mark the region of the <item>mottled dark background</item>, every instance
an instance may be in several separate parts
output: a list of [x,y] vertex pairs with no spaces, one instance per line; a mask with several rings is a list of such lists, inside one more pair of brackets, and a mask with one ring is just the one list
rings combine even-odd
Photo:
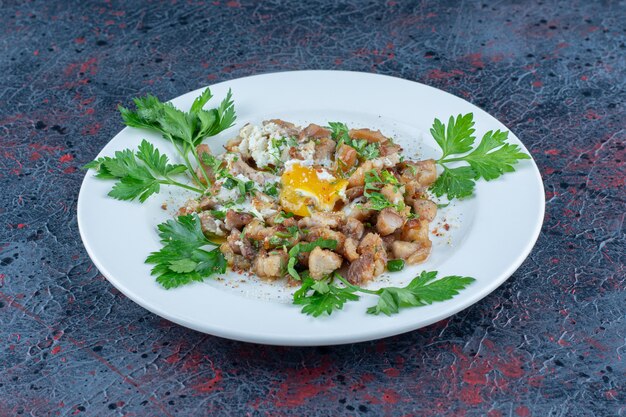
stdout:
[[[404,1],[373,2],[343,1],[270,2],[181,0],[168,2],[0,1],[0,415],[117,415],[140,416],[232,415],[349,416],[384,415],[427,416],[626,416],[626,302],[624,222],[624,123],[626,9],[624,2]],[[484,108],[511,128],[530,149],[543,175],[547,200],[545,224],[534,251],[512,278],[483,301],[451,318],[415,332],[375,342],[335,347],[309,348],[268,347],[228,341],[182,328],[145,311],[115,290],[94,268],[80,242],[76,220],[76,199],[84,173],[80,170],[122,127],[115,106],[148,91],[166,99],[215,82],[263,72],[319,68],[375,72],[414,80],[446,90]]]

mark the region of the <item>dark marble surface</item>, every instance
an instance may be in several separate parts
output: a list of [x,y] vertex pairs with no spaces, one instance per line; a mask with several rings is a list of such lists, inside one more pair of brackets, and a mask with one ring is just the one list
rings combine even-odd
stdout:
[[[125,415],[170,416],[205,415],[436,416],[626,416],[626,286],[624,266],[624,136],[626,9],[623,2],[401,1],[270,2],[181,0],[168,2],[66,2],[58,1],[0,2],[0,415]],[[321,68],[375,72],[416,80],[460,96],[480,106],[511,127],[531,151],[543,174],[547,200],[545,224],[533,253],[507,283],[479,303],[449,319],[411,333],[375,342],[335,347],[309,348],[266,347],[224,340],[182,328],[145,311],[115,290],[94,268],[81,244],[76,223],[76,200],[83,173],[78,167],[92,159],[122,126],[115,107],[136,95],[151,92],[168,99],[210,83],[263,72]]]

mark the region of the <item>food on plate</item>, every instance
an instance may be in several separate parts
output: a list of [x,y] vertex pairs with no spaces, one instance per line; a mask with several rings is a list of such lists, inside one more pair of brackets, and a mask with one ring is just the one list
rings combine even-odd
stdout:
[[[340,269],[344,270],[349,282],[363,285],[386,271],[388,260],[401,259],[410,265],[425,261],[430,251],[429,224],[435,216],[437,207],[428,197],[427,190],[437,178],[435,160],[411,161],[403,156],[401,147],[380,132],[367,129],[350,129],[343,123],[330,123],[328,128],[313,124],[303,127],[275,118],[257,126],[248,124],[241,128],[238,135],[227,143],[226,152],[213,156],[208,149],[196,149],[202,156],[207,176],[212,179],[210,188],[201,195],[186,202],[180,210],[180,215],[198,214],[203,232],[210,238],[225,238],[220,248],[232,270],[255,273],[260,278],[273,280],[285,277],[300,279],[300,273],[307,271],[312,278],[319,280]],[[291,257],[288,252],[299,243],[314,243],[320,239],[337,242],[334,248],[314,247],[311,251],[301,252],[298,257]]]
[[146,262],[154,265],[152,273],[165,288],[172,288],[231,270],[252,273],[264,280],[284,279],[287,284],[301,286],[294,294],[294,303],[301,305],[304,313],[316,316],[342,308],[345,302],[359,299],[358,292],[378,296],[378,304],[367,311],[372,314],[393,314],[405,307],[424,305],[451,298],[473,281],[470,277],[452,276],[436,279],[437,272],[423,272],[404,288],[391,287],[369,290],[362,287],[386,271],[392,272],[426,261],[432,248],[428,227],[436,216],[438,205],[432,198],[443,197],[450,199],[471,197],[477,179],[492,180],[513,169],[518,160],[529,158],[517,145],[506,143],[508,132],[488,131],[475,148],[473,114],[450,117],[447,126],[436,118],[430,133],[443,151],[439,159],[411,160],[392,138],[377,130],[332,122],[299,126],[278,118],[241,126],[237,135],[224,144],[225,151],[213,153],[203,141],[231,127],[236,119],[231,91],[215,109],[203,109],[213,95],[207,88],[194,102],[189,112],[183,112],[151,95],[135,99],[136,111],[119,107],[127,126],[157,130],[171,145],[182,163],[174,164],[148,140],[143,140],[136,151],[128,149],[96,160],[85,166],[95,170],[97,177],[117,181],[108,195],[121,200],[145,200],[160,191],[162,185],[178,186],[196,194],[180,208],[177,218],[157,226],[163,249],[149,255]]

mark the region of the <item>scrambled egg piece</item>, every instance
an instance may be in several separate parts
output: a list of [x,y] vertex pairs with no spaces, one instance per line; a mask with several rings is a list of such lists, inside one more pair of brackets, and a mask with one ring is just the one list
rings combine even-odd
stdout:
[[345,197],[345,191],[349,181],[342,179],[337,179],[321,168],[318,170],[295,163],[286,168],[281,178],[282,188],[280,196],[281,204],[285,210],[299,216],[307,216],[311,215],[313,211],[332,211],[337,201]]

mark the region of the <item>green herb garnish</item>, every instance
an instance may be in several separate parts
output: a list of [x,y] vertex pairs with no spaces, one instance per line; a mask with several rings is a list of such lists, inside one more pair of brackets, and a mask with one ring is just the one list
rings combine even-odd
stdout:
[[387,263],[387,269],[392,272],[396,272],[401,271],[404,267],[406,262],[402,259],[392,259],[394,260],[389,260]]
[[154,252],[149,255],[145,262],[149,264],[155,264],[150,274],[157,276],[157,281],[167,289],[176,287],[196,281],[201,281],[206,277],[226,271],[226,261],[222,253],[216,248],[208,251],[201,248],[212,243],[204,235],[201,228],[200,220],[196,214],[191,214],[166,221],[158,226],[159,236],[163,246],[158,252]]
[[[368,314],[378,315],[382,313],[388,316],[397,313],[404,308],[417,307],[451,299],[476,279],[469,277],[449,276],[436,280],[437,271],[429,272],[424,271],[404,287],[386,287],[375,290],[370,290],[351,284],[337,272],[321,281],[316,281],[309,277],[304,278],[301,287],[294,293],[293,304],[304,305],[302,313],[315,316],[325,313],[330,315],[333,311],[340,310],[347,301],[355,301],[359,299],[358,292],[378,296],[377,304],[367,309]],[[338,286],[332,282],[336,279],[344,285]]]
[[115,152],[114,157],[102,157],[85,165],[85,169],[95,169],[97,178],[118,180],[108,195],[118,200],[132,200],[137,199],[143,203],[150,195],[160,192],[160,185],[173,185],[193,191],[203,192],[199,189],[173,180],[172,176],[183,173],[188,169],[185,165],[170,164],[167,156],[161,153],[151,144],[143,139],[136,152],[129,149]]
[[[519,160],[530,159],[530,156],[522,152],[518,145],[506,143],[509,133],[498,130],[485,133],[478,146],[472,149],[475,141],[473,113],[458,115],[456,119],[451,116],[446,127],[439,119],[435,119],[430,132],[443,151],[443,155],[436,161],[443,169],[442,173],[431,187],[432,192],[437,196],[446,195],[448,199],[463,198],[472,195],[476,181],[482,178],[488,181],[495,179],[506,173],[515,171],[514,166]],[[446,165],[455,162],[464,162],[468,165],[451,168]]]

